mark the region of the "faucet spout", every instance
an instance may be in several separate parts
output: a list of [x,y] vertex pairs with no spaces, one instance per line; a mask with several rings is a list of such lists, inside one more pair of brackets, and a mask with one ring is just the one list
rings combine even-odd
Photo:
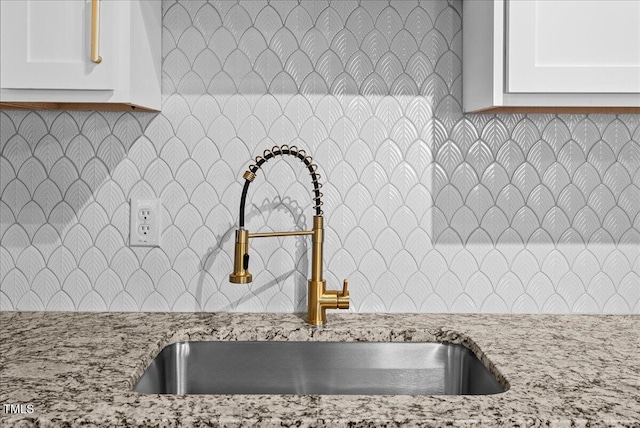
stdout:
[[[252,282],[252,276],[249,272],[249,239],[280,236],[312,235],[312,246],[311,277],[308,282],[308,323],[314,325],[322,325],[326,323],[326,309],[348,309],[350,299],[347,280],[345,278],[342,291],[326,289],[326,282],[323,277],[324,219],[320,208],[322,204],[319,180],[320,176],[317,172],[317,165],[313,163],[311,157],[306,155],[305,150],[299,150],[294,146],[283,146],[265,150],[263,157],[256,157],[256,164],[250,166],[243,176],[246,180],[241,197],[240,214],[240,227],[237,231],[234,255],[234,271],[228,276],[231,283],[244,284]],[[267,160],[275,156],[285,154],[292,155],[303,161],[309,170],[314,187],[314,198],[316,214],[313,218],[313,230],[285,232],[250,233],[244,229],[244,210],[246,196],[249,184],[256,178],[255,173],[262,165]]]

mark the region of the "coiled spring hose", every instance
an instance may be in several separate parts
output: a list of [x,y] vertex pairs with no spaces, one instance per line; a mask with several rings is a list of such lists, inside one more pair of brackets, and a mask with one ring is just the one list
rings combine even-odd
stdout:
[[313,207],[318,217],[324,214],[321,208],[323,204],[321,200],[323,195],[320,189],[323,184],[319,182],[321,175],[317,172],[318,166],[313,161],[312,157],[307,155],[306,151],[295,146],[281,145],[283,146],[275,146],[270,149],[264,150],[262,156],[256,156],[255,163],[249,166],[249,170],[244,175],[245,181],[241,197],[239,217],[239,227],[244,229],[245,217],[244,219],[246,198],[249,186],[255,177],[256,172],[261,169],[262,165],[270,159],[278,156],[291,155],[301,160],[305,165],[309,171],[312,180],[314,197],[312,199],[314,203]]

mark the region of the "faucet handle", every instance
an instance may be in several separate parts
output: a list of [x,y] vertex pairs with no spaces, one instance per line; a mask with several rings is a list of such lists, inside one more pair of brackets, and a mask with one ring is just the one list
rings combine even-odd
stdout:
[[343,283],[343,287],[342,291],[337,293],[337,309],[349,309],[350,299],[349,291],[348,286],[348,280],[344,279]]

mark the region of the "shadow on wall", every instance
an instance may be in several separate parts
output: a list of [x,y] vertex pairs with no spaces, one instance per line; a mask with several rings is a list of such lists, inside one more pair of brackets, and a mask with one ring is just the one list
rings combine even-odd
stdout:
[[[11,117],[0,112],[2,133],[0,142],[2,169],[2,203],[3,213],[1,224],[16,227],[15,235],[21,235],[38,244],[46,246],[54,242],[64,242],[69,233],[85,233],[70,230],[79,223],[83,223],[87,232],[95,242],[101,230],[88,230],[92,224],[99,224],[101,229],[105,223],[98,220],[123,215],[130,192],[135,191],[142,174],[133,163],[127,166],[121,164],[135,141],[143,135],[145,128],[154,115],[146,114],[91,112],[58,112],[39,111],[35,112],[12,112]],[[7,244],[24,242],[24,239],[7,239]],[[122,175],[129,175],[128,180],[118,180]],[[97,221],[81,221],[93,217]],[[112,180],[117,180],[119,184],[113,186]],[[42,229],[47,224],[51,229]]]
[[[205,4],[192,8],[182,2],[169,5],[164,18],[170,25],[164,76],[177,90],[168,97],[177,104],[192,96],[194,108],[209,103],[242,134],[243,125],[276,133],[286,142],[295,136],[302,137],[322,160],[322,145],[335,144],[350,166],[364,164],[365,174],[354,168],[345,173],[360,174],[352,185],[364,185],[363,193],[386,220],[376,232],[381,233],[390,223],[403,225],[394,231],[402,242],[416,228],[427,232],[434,245],[598,243],[640,243],[636,217],[640,209],[637,171],[640,157],[633,116],[593,115],[463,115],[461,104],[461,4],[431,1],[415,3],[366,2],[358,6],[345,4],[251,5],[229,3],[227,8]],[[312,125],[322,132],[307,136],[305,129],[289,129],[280,116],[317,119]],[[347,146],[364,146],[354,158]],[[339,189],[344,200],[350,189]],[[200,27],[206,16],[210,26]],[[315,142],[321,133],[328,139]]]
[[[213,283],[206,280],[216,260],[221,257],[227,260],[228,256],[223,247],[229,247],[235,240],[235,233],[238,223],[228,224],[225,234],[216,237],[217,245],[209,249],[207,253],[203,258],[197,287],[194,291],[195,302],[198,306],[192,309],[196,311],[203,310],[207,305],[209,299],[223,298],[226,304],[215,304],[216,309],[225,312],[230,311],[243,310],[245,304],[271,287],[281,287],[285,284],[287,279],[293,277],[294,283],[293,294],[289,294],[292,299],[294,312],[300,312],[304,310],[306,299],[308,262],[307,251],[308,238],[303,236],[280,238],[254,239],[250,241],[250,270],[260,286],[254,288],[252,284],[234,284],[228,283],[227,277],[223,277],[223,283],[218,286],[218,291],[223,286],[240,288],[237,300],[229,301],[228,295],[218,294],[204,288],[210,287]],[[283,212],[294,221],[294,227],[289,230],[301,230],[309,228],[302,207],[294,200],[278,196],[270,200],[264,200],[260,205],[252,204],[249,211],[245,215],[246,224],[251,224],[252,219],[265,216],[277,211]],[[264,240],[281,241],[285,239],[296,239],[295,263],[291,266],[291,270],[266,281],[259,276],[269,275],[268,262],[275,245],[260,245]],[[246,289],[250,289],[250,293],[246,293]]]
[[227,2],[223,4],[178,2],[168,5],[164,13],[165,27],[163,77],[177,92],[187,95],[213,94],[225,98],[238,94],[251,95],[314,95],[415,96],[437,91],[449,76],[446,70],[449,64],[461,59],[447,48],[452,44],[461,46],[461,16],[448,2],[429,1],[420,3],[368,1],[359,6],[350,2],[313,2],[272,4]]
[[[142,138],[145,128],[157,115],[145,113],[124,113],[60,111],[13,111],[0,113],[0,235],[2,239],[1,256],[4,260],[2,278],[9,285],[2,290],[17,308],[21,300],[25,307],[44,307],[65,284],[67,289],[91,290],[92,285],[118,249],[127,244],[129,232],[129,194],[149,193],[150,187],[144,180],[134,154],[130,152],[135,142]],[[60,299],[69,300],[67,293],[57,293]]]
[[447,139],[434,139],[435,161],[433,179],[434,206],[431,217],[435,242],[445,244],[604,244],[640,244],[638,217],[640,210],[640,145],[627,124],[636,122],[637,118],[611,115],[465,115],[463,119],[455,124]]

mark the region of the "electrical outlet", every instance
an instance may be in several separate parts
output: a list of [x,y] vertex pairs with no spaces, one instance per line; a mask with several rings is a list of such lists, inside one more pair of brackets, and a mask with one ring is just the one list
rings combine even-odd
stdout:
[[132,199],[130,209],[130,246],[137,246],[160,247],[161,225],[160,219],[161,213],[161,203],[160,199]]

